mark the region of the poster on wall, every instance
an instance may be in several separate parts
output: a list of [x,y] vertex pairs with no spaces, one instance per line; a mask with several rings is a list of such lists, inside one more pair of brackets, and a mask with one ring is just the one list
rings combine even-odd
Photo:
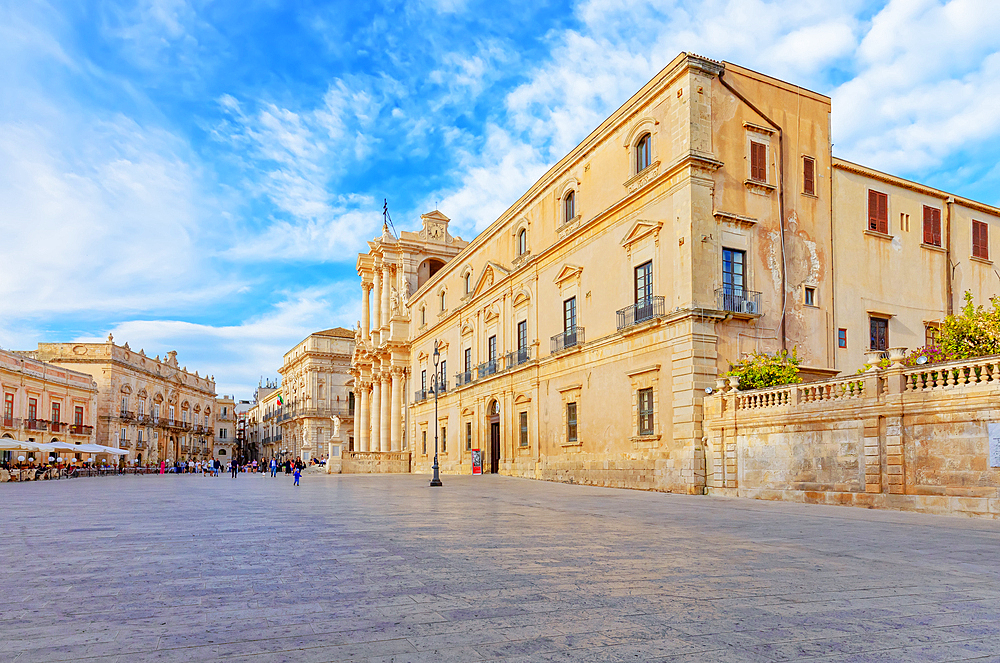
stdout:
[[988,422],[989,449],[989,467],[1000,467],[1000,422]]
[[472,460],[472,470],[474,475],[482,475],[482,460],[481,451],[478,449],[471,450]]

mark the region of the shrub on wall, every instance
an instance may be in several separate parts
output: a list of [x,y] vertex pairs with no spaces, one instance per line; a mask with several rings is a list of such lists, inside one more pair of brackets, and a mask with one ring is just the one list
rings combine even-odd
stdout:
[[1000,300],[995,297],[990,299],[990,307],[975,306],[971,292],[966,291],[964,296],[965,302],[960,314],[948,316],[943,323],[938,344],[944,356],[950,359],[966,359],[1000,354]]
[[803,382],[798,373],[798,366],[800,361],[794,348],[790,354],[787,350],[780,351],[772,355],[756,351],[746,356],[743,360],[731,365],[726,375],[739,377],[738,387],[741,391]]

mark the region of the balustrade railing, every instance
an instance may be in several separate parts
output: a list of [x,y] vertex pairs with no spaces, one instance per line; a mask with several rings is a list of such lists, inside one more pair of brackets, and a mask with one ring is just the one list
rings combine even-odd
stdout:
[[909,392],[923,392],[967,385],[990,384],[1000,384],[1000,357],[995,356],[937,364],[921,366],[904,371],[904,391]]

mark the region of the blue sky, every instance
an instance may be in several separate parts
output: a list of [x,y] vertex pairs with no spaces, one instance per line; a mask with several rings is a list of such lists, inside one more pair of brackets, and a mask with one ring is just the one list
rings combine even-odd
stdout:
[[498,216],[519,194],[681,50],[735,62],[832,96],[834,154],[995,205],[1000,203],[1000,7],[995,0],[785,1],[741,0],[593,0],[582,2],[477,2],[470,0],[358,2],[164,0],[65,2],[0,1],[0,348],[31,349],[39,341],[115,338],[156,356],[175,348],[183,365],[216,376],[219,392],[249,397],[261,376],[275,376],[283,353],[314,329],[353,325],[361,310],[355,255],[380,228],[382,199],[387,197],[397,229],[413,229],[421,213],[437,207],[453,219],[453,231],[468,239]]

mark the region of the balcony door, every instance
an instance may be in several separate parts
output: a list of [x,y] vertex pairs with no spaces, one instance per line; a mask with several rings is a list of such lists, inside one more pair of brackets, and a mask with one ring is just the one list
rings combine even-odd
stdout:
[[731,311],[743,311],[743,301],[746,296],[746,251],[723,248],[723,287],[724,309]]
[[635,286],[635,314],[634,318],[636,322],[650,319],[653,315],[652,305],[653,285],[653,277],[652,262],[649,261],[635,268],[635,274],[634,278]]

